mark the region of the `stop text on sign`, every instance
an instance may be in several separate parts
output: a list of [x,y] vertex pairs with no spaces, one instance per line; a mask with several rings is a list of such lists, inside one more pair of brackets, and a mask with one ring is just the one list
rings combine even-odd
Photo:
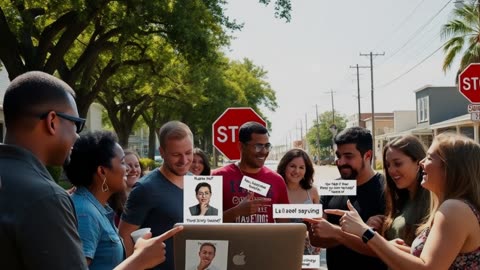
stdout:
[[475,91],[478,89],[480,89],[480,77],[466,77],[462,79],[463,86],[463,90],[466,91],[472,90]]
[[229,135],[227,134],[231,133],[231,142],[236,142],[236,130],[240,127],[236,126],[219,126],[217,129],[218,136],[217,137],[218,142],[223,143],[227,142],[228,138],[229,140]]

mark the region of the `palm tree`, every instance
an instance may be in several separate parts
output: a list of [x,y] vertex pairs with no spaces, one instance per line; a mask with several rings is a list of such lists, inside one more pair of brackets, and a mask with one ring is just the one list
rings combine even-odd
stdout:
[[453,19],[442,27],[441,33],[442,39],[449,39],[443,46],[445,56],[442,69],[445,73],[451,66],[456,57],[462,53],[458,74],[462,71],[471,63],[480,62],[480,22],[479,9],[480,3],[476,3],[476,1],[470,1],[470,2],[455,8],[453,12]]

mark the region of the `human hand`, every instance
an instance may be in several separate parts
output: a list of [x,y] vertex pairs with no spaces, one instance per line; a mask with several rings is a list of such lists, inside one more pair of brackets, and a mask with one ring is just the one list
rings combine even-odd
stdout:
[[405,243],[403,239],[397,238],[389,241],[389,242],[397,248],[407,253],[410,253],[410,246],[409,246]]
[[381,231],[384,222],[386,217],[383,215],[374,215],[376,216],[372,216],[368,219],[366,224],[370,227],[377,231]]
[[321,218],[304,218],[303,220],[310,223],[310,231],[312,236],[322,238],[335,238],[335,236],[337,232],[337,227],[326,220],[327,219]]
[[355,235],[361,238],[365,231],[369,229],[368,225],[364,223],[362,219],[359,215],[357,211],[350,202],[348,199],[347,203],[348,211],[344,210],[334,209],[330,209],[324,210],[325,213],[330,214],[341,216],[340,220],[340,224],[342,231]]
[[238,215],[244,216],[248,216],[256,213],[259,212],[261,207],[271,202],[271,198],[255,198],[253,192],[249,192],[249,194],[236,206]]
[[201,258],[199,265],[197,266],[197,270],[202,270],[207,269],[207,268],[211,263],[211,261],[210,260],[202,259]]
[[200,214],[198,215],[204,216],[208,210],[209,206],[208,203],[200,203]]
[[170,238],[179,232],[183,230],[183,226],[179,226],[172,229],[157,237],[151,238],[152,234],[148,233],[146,234],[136,242],[132,256],[142,265],[142,269],[147,269],[155,267],[155,266],[164,262],[166,258],[165,254],[166,254],[164,241]]

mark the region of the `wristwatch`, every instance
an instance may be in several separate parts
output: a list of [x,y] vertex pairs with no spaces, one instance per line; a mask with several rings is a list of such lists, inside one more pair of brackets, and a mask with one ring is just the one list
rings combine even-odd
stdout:
[[362,236],[362,240],[365,244],[366,243],[375,236],[375,232],[370,228],[366,230]]

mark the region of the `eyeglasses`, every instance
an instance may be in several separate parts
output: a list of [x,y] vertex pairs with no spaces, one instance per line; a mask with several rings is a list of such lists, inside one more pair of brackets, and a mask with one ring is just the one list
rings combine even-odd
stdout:
[[211,194],[208,192],[204,192],[206,193],[200,192],[196,194],[198,195],[196,196],[200,196],[200,197],[204,196],[208,196]]
[[[54,111],[56,115],[57,115],[62,118],[70,121],[74,123],[76,127],[76,133],[80,133],[83,129],[85,125],[86,119],[73,116],[59,112]],[[40,119],[45,119],[50,112],[51,111],[39,115]]]
[[255,152],[259,153],[260,152],[264,149],[268,152],[273,148],[271,144],[270,143],[262,144],[251,144],[245,143],[248,145],[253,145],[255,148]]

